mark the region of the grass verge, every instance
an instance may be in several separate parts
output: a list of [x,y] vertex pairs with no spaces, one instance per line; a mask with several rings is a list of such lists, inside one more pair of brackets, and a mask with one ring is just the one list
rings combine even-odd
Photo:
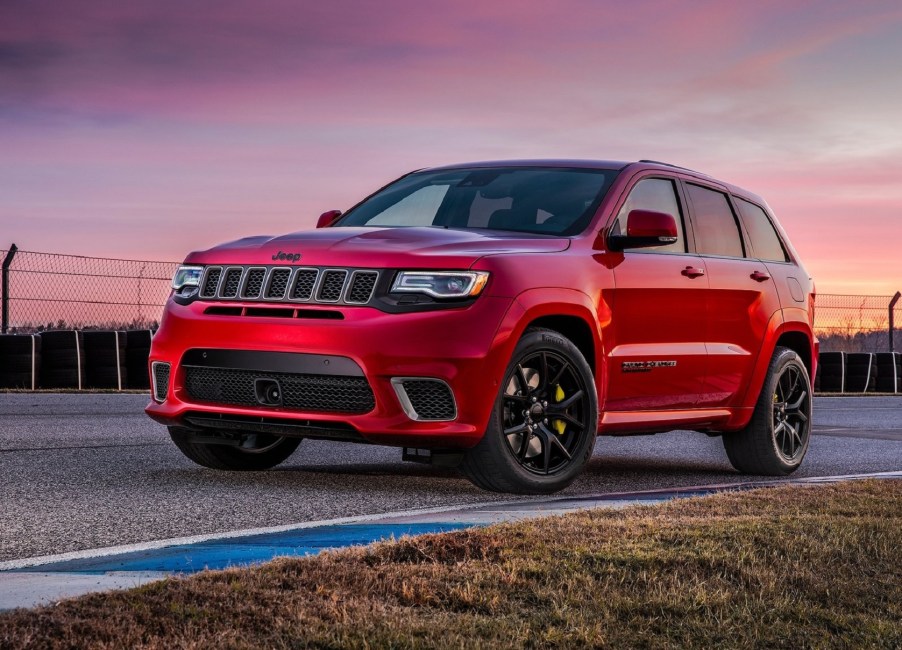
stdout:
[[590,512],[446,534],[425,536],[300,559],[281,559],[256,568],[203,573],[189,578],[167,580],[129,591],[87,596],[45,608],[0,614],[0,648],[135,647],[168,648],[197,647],[494,647],[902,647],[902,481],[867,481],[815,487],[784,487],[672,502],[659,506]]

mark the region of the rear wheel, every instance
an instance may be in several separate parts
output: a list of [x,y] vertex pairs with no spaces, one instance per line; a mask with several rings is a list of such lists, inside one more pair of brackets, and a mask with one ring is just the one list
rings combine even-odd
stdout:
[[576,346],[560,334],[551,330],[535,328],[528,331],[519,342],[505,373],[488,429],[480,443],[466,453],[460,469],[475,484],[487,490],[527,494],[551,493],[564,488],[576,478],[592,454],[597,428],[598,405],[594,380],[588,364]]
[[791,474],[799,467],[808,449],[811,426],[811,396],[810,379],[806,368],[798,354],[788,348],[778,347],[775,351],[751,421],[746,428],[738,432],[723,434],[723,443],[729,459],[734,468],[743,473],[774,476]]
[[265,434],[241,434],[234,437],[223,437],[223,442],[228,444],[199,442],[193,440],[197,438],[190,431],[176,427],[169,427],[169,432],[173,441],[184,455],[199,465],[213,469],[237,471],[258,471],[272,468],[287,459],[299,446],[301,439],[281,437]]

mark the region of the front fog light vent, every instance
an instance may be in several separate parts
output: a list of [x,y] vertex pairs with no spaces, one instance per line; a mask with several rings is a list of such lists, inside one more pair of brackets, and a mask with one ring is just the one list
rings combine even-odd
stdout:
[[160,362],[152,362],[153,388],[153,398],[156,402],[161,403],[166,399],[168,393],[171,367],[170,363]]
[[454,420],[457,416],[456,405],[453,394],[448,384],[439,379],[401,377],[390,380],[404,411],[411,420],[426,421],[447,421]]

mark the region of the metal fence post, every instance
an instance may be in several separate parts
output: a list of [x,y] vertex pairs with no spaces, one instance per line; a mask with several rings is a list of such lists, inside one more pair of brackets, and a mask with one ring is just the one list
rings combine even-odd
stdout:
[[889,352],[894,352],[894,332],[895,328],[894,323],[894,309],[896,304],[902,296],[902,292],[897,291],[889,304],[888,311],[889,309]]
[[17,251],[17,246],[13,243],[6,255],[2,264],[2,315],[0,315],[0,332],[6,334],[8,330],[9,316],[9,268]]

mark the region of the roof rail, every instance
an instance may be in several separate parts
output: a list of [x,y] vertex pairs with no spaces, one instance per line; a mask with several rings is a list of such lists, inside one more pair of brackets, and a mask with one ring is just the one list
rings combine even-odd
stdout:
[[683,170],[699,174],[702,173],[695,170],[681,166],[659,161],[647,159],[644,159],[637,161],[641,163],[655,164],[669,167]]

